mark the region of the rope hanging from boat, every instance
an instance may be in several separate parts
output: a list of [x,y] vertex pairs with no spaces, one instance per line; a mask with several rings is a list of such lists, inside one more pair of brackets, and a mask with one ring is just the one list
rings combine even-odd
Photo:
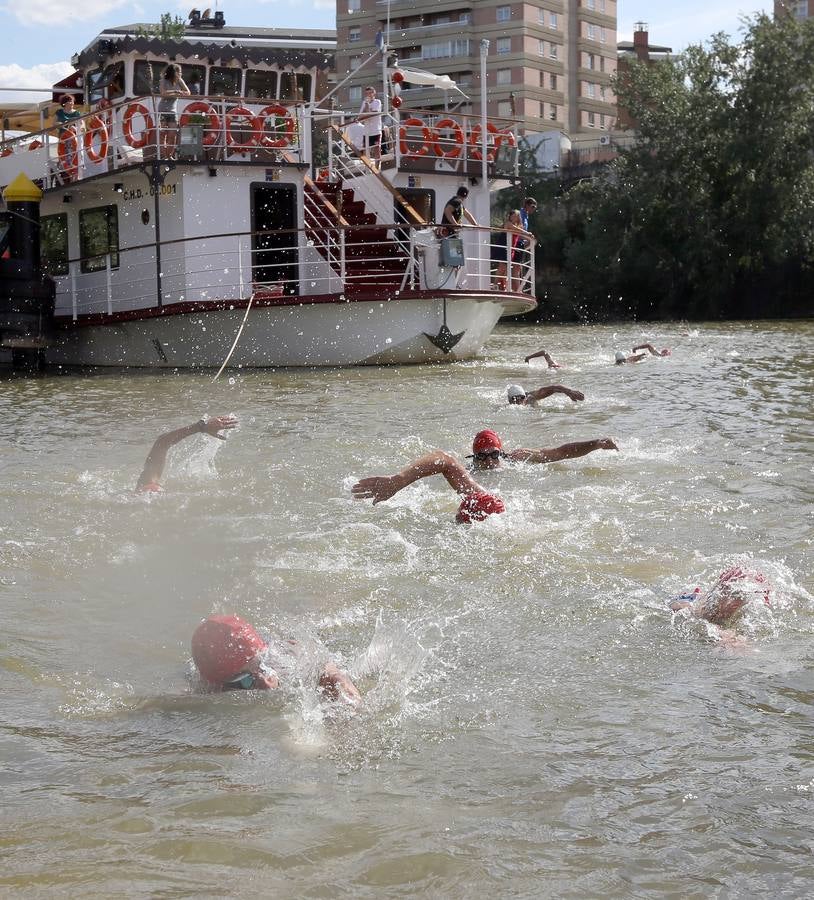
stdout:
[[247,320],[255,296],[253,292],[247,306],[246,311],[231,348],[219,370],[213,379],[213,383],[216,382],[228,364],[238,343]]

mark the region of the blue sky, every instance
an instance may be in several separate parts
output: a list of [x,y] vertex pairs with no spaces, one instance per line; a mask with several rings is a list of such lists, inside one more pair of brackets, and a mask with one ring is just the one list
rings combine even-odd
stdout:
[[[186,17],[194,0],[167,0],[136,2],[129,0],[82,0],[76,8],[60,0],[0,0],[3,44],[0,68],[0,88],[45,88],[71,71],[69,60],[72,54],[87,45],[104,27],[135,22],[156,22],[164,11]],[[620,0],[618,9],[619,39],[631,39],[635,21],[648,22],[651,42],[678,50],[690,43],[703,41],[717,30],[736,35],[740,29],[739,16],[758,11],[771,12],[773,0],[684,0],[667,3],[662,0]],[[329,0],[230,0],[218,6],[225,12],[227,24],[266,27],[300,26],[331,29],[335,24],[335,3]],[[0,101],[46,98],[44,94],[19,95],[1,91]],[[196,4],[202,9],[215,2]]]

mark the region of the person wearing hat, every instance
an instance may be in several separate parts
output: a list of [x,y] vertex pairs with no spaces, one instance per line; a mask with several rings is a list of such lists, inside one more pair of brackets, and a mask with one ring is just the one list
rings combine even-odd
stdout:
[[528,363],[533,359],[540,357],[543,357],[546,361],[549,368],[563,368],[563,366],[555,362],[548,352],[543,349],[527,356],[526,356],[524,361]]
[[615,365],[620,365],[628,363],[636,363],[646,358],[647,354],[641,353],[628,356],[623,351],[616,351],[615,356]]
[[435,475],[442,475],[452,489],[462,497],[456,516],[456,521],[461,524],[469,524],[476,521],[484,521],[489,515],[502,513],[506,510],[500,498],[484,490],[461,463],[450,454],[439,450],[435,450],[421,456],[398,473],[388,476],[374,476],[361,479],[351,488],[355,500],[372,499],[374,505],[390,498],[404,488],[418,480]]
[[472,454],[467,457],[473,460],[473,470],[495,469],[500,467],[503,459],[519,462],[540,464],[578,458],[598,450],[618,450],[618,446],[609,438],[567,443],[555,448],[520,448],[504,452],[502,438],[490,428],[477,433],[473,441]]
[[557,393],[565,394],[574,402],[585,400],[582,392],[558,385],[545,386],[527,393],[522,386],[515,384],[510,384],[507,389],[508,402],[512,405],[524,405],[535,407],[539,401]]
[[[297,654],[297,642],[288,640],[284,649],[276,648],[266,642],[251,624],[235,615],[210,615],[199,624],[192,636],[191,647],[193,662],[206,688],[211,691],[248,690],[273,690],[280,686],[280,672],[272,667],[273,662],[281,672],[291,664],[285,659]],[[328,698],[333,700],[342,699],[349,702],[358,702],[361,698],[358,690],[348,675],[331,662],[322,667],[317,688]]]
[[167,453],[171,447],[183,440],[195,434],[202,433],[221,440],[227,440],[220,432],[233,429],[239,424],[235,417],[226,415],[212,418],[202,419],[195,423],[163,434],[156,440],[147,457],[143,469],[136,483],[135,492],[140,493],[161,491],[160,481],[166,462]]
[[652,344],[648,343],[643,343],[632,348],[632,352],[635,353],[641,350],[647,350],[652,356],[665,357],[671,355],[671,348],[662,348],[662,350],[656,350]]

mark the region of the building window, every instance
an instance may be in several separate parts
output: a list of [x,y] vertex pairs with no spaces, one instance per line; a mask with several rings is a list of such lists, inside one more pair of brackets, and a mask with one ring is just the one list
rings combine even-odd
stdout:
[[361,0],[348,0],[348,5],[347,9],[349,14],[360,11],[361,7]]
[[596,127],[596,118],[594,112],[588,112],[586,117],[587,119],[587,126],[591,128]]
[[604,56],[600,56],[600,71],[604,72],[605,70],[605,58]]
[[498,115],[503,118],[512,117],[512,105],[510,100],[503,100],[498,102]]
[[606,89],[605,85],[599,85],[599,97],[602,102],[607,102]]
[[550,89],[555,92],[558,88],[558,81],[557,74],[551,72],[550,77]]
[[590,99],[595,99],[595,85],[590,82],[583,82],[583,95]]
[[606,118],[604,114],[600,114],[600,129],[605,129],[606,125]]
[[354,104],[361,103],[362,97],[362,86],[354,86],[349,88],[349,103]]
[[541,8],[538,11],[538,18],[539,24],[544,26],[546,23],[546,10]]
[[496,39],[496,51],[498,54],[502,54],[511,52],[511,37],[501,37]]
[[599,38],[600,42],[604,44],[606,41],[606,30],[604,27],[600,27],[599,30]]
[[86,273],[104,270],[107,266],[107,255],[109,254],[111,268],[119,268],[118,210],[115,204],[94,208],[79,210],[79,233],[81,264],[81,272]]
[[545,56],[545,41],[541,39],[538,42],[538,54],[541,56]]
[[361,55],[356,55],[349,58],[349,70],[354,71],[359,68],[362,62],[362,58]]
[[556,60],[558,57],[558,45],[552,42],[551,42],[549,46],[549,57]]
[[510,84],[512,79],[512,69],[499,69],[497,71],[496,84]]
[[592,70],[596,68],[596,61],[595,54],[591,53],[587,53],[585,56],[585,68]]
[[590,10],[595,10],[596,8],[596,4],[595,0],[584,0],[584,4],[587,9]]
[[511,16],[511,6],[500,6],[496,8],[496,22],[505,22],[510,20]]
[[549,14],[549,28],[556,30],[558,29],[558,18],[557,14],[553,12]]
[[421,59],[431,59],[448,58],[458,56],[470,56],[470,42],[466,39],[455,39],[453,40],[445,41],[423,45],[421,53]]
[[589,40],[597,40],[597,26],[586,22],[586,38]]
[[553,121],[556,121],[558,113],[557,105],[554,104],[550,104],[549,119]]
[[69,271],[68,232],[67,214],[61,213],[53,215],[42,216],[40,220],[40,245],[41,263],[43,271],[52,276],[66,275]]
[[350,28],[348,32],[348,42],[358,42],[361,38],[361,29],[357,27],[353,28]]

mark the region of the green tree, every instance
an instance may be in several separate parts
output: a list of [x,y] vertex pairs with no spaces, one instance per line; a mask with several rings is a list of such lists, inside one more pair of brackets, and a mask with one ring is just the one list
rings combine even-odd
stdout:
[[165,13],[160,16],[160,23],[144,26],[139,26],[136,31],[136,37],[154,38],[164,41],[177,41],[181,40],[185,37],[186,29],[186,24],[184,20],[169,13]]
[[566,253],[566,276],[571,289],[598,314],[612,316],[756,316],[811,311],[807,286],[814,264],[814,21],[796,22],[791,16],[775,21],[762,14],[744,21],[743,40],[735,45],[723,34],[714,35],[707,46],[694,45],[678,58],[653,65],[634,64],[625,78],[614,84],[620,101],[638,121],[638,141],[598,178],[571,191],[564,201],[571,234]]

